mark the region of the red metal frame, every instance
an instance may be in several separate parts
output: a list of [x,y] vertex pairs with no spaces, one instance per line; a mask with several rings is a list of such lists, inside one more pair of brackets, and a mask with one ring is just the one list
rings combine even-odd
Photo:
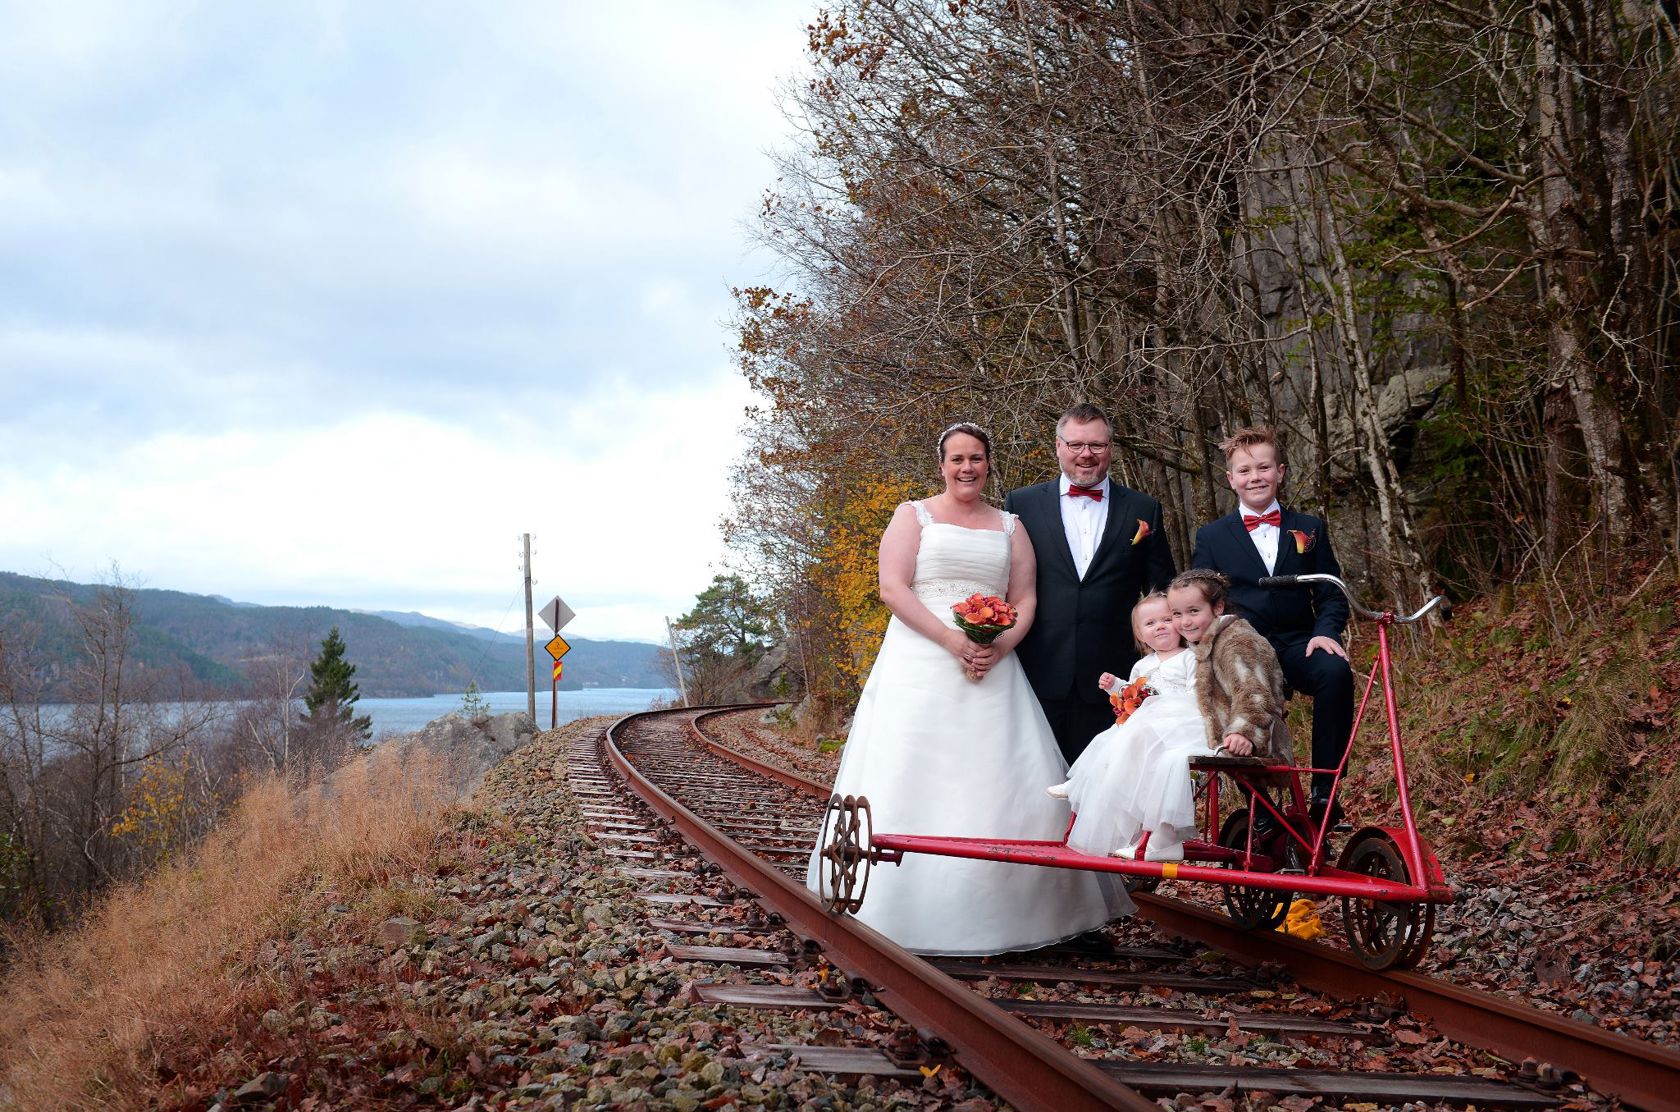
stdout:
[[[1369,614],[1377,628],[1378,654],[1372,664],[1342,760],[1334,770],[1291,765],[1222,766],[1208,772],[1201,790],[1205,799],[1205,838],[1186,841],[1184,862],[1152,862],[1139,859],[1092,856],[1067,847],[1065,834],[1061,842],[874,833],[869,843],[876,861],[898,863],[907,852],[1114,873],[1136,877],[1195,881],[1273,891],[1397,902],[1450,903],[1453,898],[1432,851],[1418,833],[1407,788],[1403,747],[1394,692],[1388,630],[1397,615],[1386,611]],[[1399,883],[1335,867],[1324,862],[1326,830],[1307,821],[1301,777],[1320,771],[1334,773],[1330,797],[1335,800],[1379,677],[1395,774],[1401,825],[1394,827],[1365,826],[1350,842],[1368,834],[1385,834],[1397,848],[1414,884]],[[1248,841],[1242,850],[1220,845],[1219,780],[1227,775],[1245,797],[1251,817],[1265,810],[1307,858],[1304,871],[1278,872],[1284,861],[1255,849],[1253,822],[1248,827]],[[1282,810],[1274,804],[1265,787],[1283,775],[1291,797]],[[1145,852],[1147,835],[1137,852]],[[1220,865],[1239,862],[1245,867]]]

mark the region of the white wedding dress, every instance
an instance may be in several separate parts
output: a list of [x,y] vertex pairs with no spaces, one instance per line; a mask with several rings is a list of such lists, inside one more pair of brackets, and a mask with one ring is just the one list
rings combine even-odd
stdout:
[[1208,754],[1205,721],[1198,708],[1194,687],[1196,660],[1194,651],[1187,648],[1164,660],[1152,652],[1134,666],[1129,680],[1144,678],[1157,693],[1148,697],[1125,721],[1097,735],[1068,772],[1068,798],[1077,816],[1067,839],[1069,847],[1088,854],[1107,855],[1125,846],[1135,845],[1143,829],[1151,831],[1151,848],[1157,850],[1179,843],[1194,833],[1195,813],[1189,757]]
[[[1013,653],[1006,656],[979,682],[969,680],[955,656],[893,617],[863,690],[833,787],[836,794],[868,797],[876,832],[1060,841],[1071,818],[1068,804],[1045,796],[1044,786],[1061,781],[1066,769],[1048,724]],[[1116,878],[1092,872],[912,854],[899,863],[873,866],[858,919],[914,952],[946,955],[985,955],[1042,946],[1086,932],[1135,909]],[[1002,596],[1007,592],[1014,516],[1000,513],[1001,530],[981,530],[934,522],[920,503],[914,505],[922,530],[912,587],[929,610],[954,628],[951,605],[977,592]],[[806,881],[815,890],[821,861],[813,851]]]

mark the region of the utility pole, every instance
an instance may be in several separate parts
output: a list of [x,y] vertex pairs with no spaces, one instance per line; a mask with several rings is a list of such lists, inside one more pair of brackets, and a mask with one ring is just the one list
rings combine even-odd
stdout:
[[668,616],[665,621],[674,667],[678,681],[682,704],[685,708],[689,706],[680,658],[678,653],[673,630]]
[[530,534],[526,532],[523,536],[523,570],[525,607],[528,713],[534,724],[535,718],[534,621],[532,599],[532,584],[530,550]]

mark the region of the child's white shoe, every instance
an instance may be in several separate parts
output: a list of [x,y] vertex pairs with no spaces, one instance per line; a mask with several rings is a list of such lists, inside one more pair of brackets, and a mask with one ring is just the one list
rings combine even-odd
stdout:
[[1051,786],[1046,789],[1047,795],[1053,798],[1064,800],[1069,798],[1069,792],[1071,781],[1064,781],[1066,782]]
[[[1182,842],[1177,841],[1159,842],[1152,838],[1146,847],[1142,860],[1152,862],[1178,862],[1184,859]],[[1137,843],[1133,842],[1111,852],[1110,856],[1126,859],[1137,859]]]
[[1154,862],[1179,862],[1184,860],[1183,842],[1175,841],[1158,844],[1153,838],[1146,848],[1144,860]]

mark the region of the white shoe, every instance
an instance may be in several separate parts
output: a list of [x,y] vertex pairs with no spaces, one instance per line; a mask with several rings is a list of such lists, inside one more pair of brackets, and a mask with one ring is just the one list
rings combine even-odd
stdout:
[[1181,862],[1184,858],[1183,842],[1175,841],[1158,845],[1152,840],[1146,849],[1144,860],[1154,862]]
[[1047,795],[1053,798],[1065,800],[1069,798],[1069,790],[1071,785],[1071,781],[1067,781],[1060,784],[1051,786],[1046,789]]
[[[1183,843],[1177,842],[1158,844],[1152,840],[1146,849],[1142,860],[1152,862],[1177,862],[1183,860]],[[1137,844],[1133,843],[1113,850],[1110,856],[1125,859],[1137,859]]]

